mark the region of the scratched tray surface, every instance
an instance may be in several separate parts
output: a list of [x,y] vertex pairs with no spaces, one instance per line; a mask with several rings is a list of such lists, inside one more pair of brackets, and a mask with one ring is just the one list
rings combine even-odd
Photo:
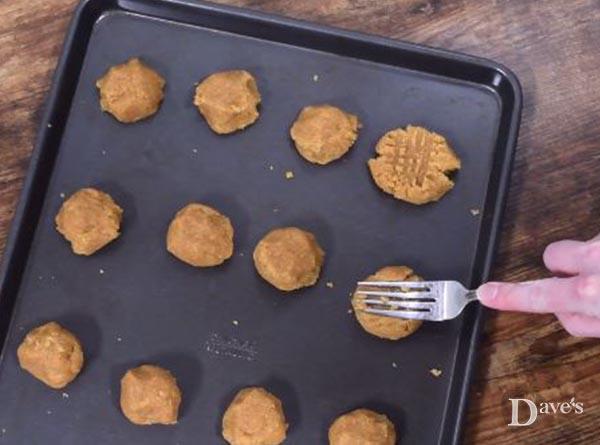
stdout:
[[[492,88],[308,49],[114,10],[104,14],[95,22],[48,188],[18,295],[0,366],[0,444],[219,444],[221,414],[236,391],[246,385],[264,385],[282,399],[290,426],[287,444],[325,444],[328,426],[338,415],[356,407],[369,407],[385,413],[393,420],[403,444],[439,443],[463,320],[425,325],[413,336],[397,343],[378,340],[362,331],[349,311],[349,294],[355,282],[385,265],[406,264],[428,279],[451,278],[470,284],[481,221],[470,209],[483,208],[501,111],[501,101]],[[372,182],[366,166],[378,138],[388,129],[418,123],[446,136],[464,163],[453,190],[437,204],[419,207],[401,203],[381,193]],[[283,225],[296,225],[314,231],[327,256],[318,285],[292,294],[282,294],[258,278],[252,263],[252,249],[266,230]],[[165,232],[174,212],[192,200],[212,204],[231,218],[235,229],[235,256],[222,267],[199,270],[177,261],[165,251]],[[192,104],[195,83],[213,71],[243,67],[256,75],[263,100],[259,121],[244,131],[227,137],[213,135]],[[125,210],[121,238],[90,258],[75,256],[52,224],[64,196],[84,186],[94,186],[109,192]],[[133,56],[140,56],[167,79],[166,96],[157,116],[134,125],[122,125],[100,111],[94,82],[109,67]],[[87,357],[84,371],[64,392],[51,390],[18,368],[15,351],[27,330],[50,319],[58,321],[80,337]],[[315,103],[332,103],[360,116],[363,127],[355,147],[340,161],[325,167],[312,166],[297,155],[288,138],[288,128],[302,106]],[[118,402],[120,377],[127,368],[146,362],[159,364],[173,371],[184,393],[178,426],[135,427],[122,416]],[[428,371],[434,366],[444,372],[437,380]],[[286,170],[294,171],[293,181],[283,177]]]

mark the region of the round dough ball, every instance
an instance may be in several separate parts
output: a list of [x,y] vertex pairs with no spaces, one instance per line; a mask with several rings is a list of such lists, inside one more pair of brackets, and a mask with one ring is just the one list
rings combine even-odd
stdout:
[[386,416],[367,409],[358,409],[341,416],[337,418],[330,428],[328,436],[330,445],[396,445],[396,434],[394,426],[390,420]]
[[73,334],[55,322],[49,322],[30,331],[18,348],[17,353],[20,366],[42,382],[54,389],[59,389],[64,387],[77,377],[83,367],[84,357],[80,342]]
[[309,286],[314,285],[318,279],[324,258],[324,253],[313,234],[295,227],[287,227],[273,230],[261,239],[254,250],[253,257],[256,268],[261,277],[277,288],[284,291],[290,291]]
[[244,70],[234,70],[214,73],[202,80],[196,88],[194,102],[212,130],[219,134],[228,134],[244,128],[252,124],[257,120],[259,115],[257,107],[261,100],[255,79],[250,73]]
[[288,426],[284,414],[281,402],[277,397],[260,387],[249,387],[239,391],[227,409],[222,419],[223,436],[230,445],[279,445],[285,440]]
[[300,155],[310,162],[323,165],[327,164],[341,157],[350,150],[357,138],[360,125],[357,116],[347,113],[336,107],[329,105],[318,105],[304,107],[290,129],[290,134]]
[[96,81],[96,85],[100,93],[100,104],[102,110],[110,113],[119,121],[123,123],[132,123],[148,117],[156,113],[164,96],[163,91],[165,80],[155,71],[143,63],[137,58],[132,58],[125,63],[111,67],[105,75]]
[[[361,296],[354,294],[352,302],[356,318],[365,331],[373,335],[384,339],[393,340],[397,340],[408,336],[415,332],[422,324],[422,320],[404,319],[394,318],[370,314],[363,311],[365,307]],[[371,276],[367,277],[365,281],[389,280],[406,281],[419,281],[423,280],[408,267],[404,266],[389,266],[381,269]]]
[[377,157],[368,161],[368,165],[372,176],[376,184],[385,192],[392,195],[397,199],[402,200],[415,204],[423,204],[438,200],[454,186],[454,182],[447,176],[453,172],[461,168],[461,162],[444,137],[421,127],[413,126],[408,126],[406,130],[399,128],[386,133],[379,141],[376,147]]
[[180,260],[195,267],[207,267],[219,265],[232,256],[233,252],[233,242],[234,230],[228,217],[209,206],[197,203],[192,203],[179,210],[170,224],[167,235],[167,250]]
[[123,414],[133,423],[139,425],[163,424],[168,425],[177,423],[179,407],[181,402],[181,392],[174,377],[169,371],[154,365],[145,364],[127,371],[121,380],[121,386],[120,403]]
[[63,235],[71,244],[73,252],[80,255],[91,255],[118,237],[123,211],[108,194],[93,188],[83,188],[72,195],[63,203],[55,219],[57,231]]

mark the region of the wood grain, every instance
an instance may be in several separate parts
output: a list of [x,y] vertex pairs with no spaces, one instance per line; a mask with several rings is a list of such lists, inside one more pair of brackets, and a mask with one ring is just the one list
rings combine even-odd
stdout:
[[[508,206],[494,278],[505,280],[524,280],[547,276],[540,259],[545,245],[560,238],[588,238],[600,231],[600,175],[597,171],[600,163],[600,1],[596,0],[455,0],[223,0],[219,2],[248,7],[346,28],[451,49],[495,59],[514,70],[522,82],[525,98],[522,126]],[[489,317],[481,350],[480,364],[471,395],[465,443],[485,445],[522,444],[584,444],[599,443],[600,409],[596,406],[600,396],[600,341],[569,337],[551,316],[503,314]],[[5,0],[0,2],[0,245],[3,247],[28,163],[40,113],[75,0]],[[528,428],[507,428],[510,417],[509,397],[527,397],[539,401],[562,401],[574,398],[584,403],[584,414],[544,416]]]

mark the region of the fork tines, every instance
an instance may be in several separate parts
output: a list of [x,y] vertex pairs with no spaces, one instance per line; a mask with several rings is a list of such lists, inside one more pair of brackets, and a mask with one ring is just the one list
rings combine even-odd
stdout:
[[374,282],[364,281],[358,283],[358,288],[356,294],[361,297],[361,302],[365,304],[366,311],[373,314],[389,314],[389,310],[400,311],[405,311],[413,313],[411,318],[421,318],[413,316],[420,312],[430,312],[437,296],[433,291],[433,285],[427,282],[403,281],[378,281]]
[[[363,281],[358,283],[358,288],[356,294],[365,297],[360,300],[367,304],[375,304],[392,305],[392,303],[402,303],[402,306],[413,307],[418,307],[408,303],[434,303],[438,295],[432,291],[432,285],[427,282],[401,281],[379,281],[375,282]],[[369,289],[360,289],[362,288],[371,288]],[[378,290],[380,288],[387,290]]]

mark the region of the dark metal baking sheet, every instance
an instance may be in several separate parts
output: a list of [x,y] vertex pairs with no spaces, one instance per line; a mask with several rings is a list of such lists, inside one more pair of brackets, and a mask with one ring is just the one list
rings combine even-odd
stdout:
[[[324,444],[329,423],[339,414],[363,405],[386,413],[395,422],[402,444],[457,444],[482,316],[475,306],[454,322],[425,324],[415,335],[397,343],[378,340],[362,332],[349,312],[349,294],[355,281],[388,264],[407,264],[427,278],[454,278],[474,287],[488,276],[496,241],[519,123],[521,97],[517,79],[505,68],[485,60],[439,50],[206,3],[145,0],[115,1],[87,0],[77,10],[57,70],[26,183],[9,238],[0,275],[0,337],[3,341],[0,369],[0,444],[222,444],[219,425],[223,410],[235,391],[246,385],[264,385],[281,397],[290,423],[287,444]],[[416,207],[394,200],[374,187],[365,164],[378,138],[388,129],[418,123],[447,136],[464,163],[453,190],[437,204]],[[291,223],[312,230],[328,253],[321,279],[316,287],[284,296],[257,277],[250,256],[256,241],[270,228]],[[194,199],[212,204],[230,216],[236,229],[236,255],[222,267],[199,271],[175,260],[164,249],[165,228],[177,209]],[[192,105],[193,84],[212,71],[240,67],[255,73],[263,98],[260,121],[241,133],[221,138],[211,132]],[[64,195],[91,184],[109,192],[125,209],[122,237],[88,259],[73,255],[52,224]],[[100,112],[94,82],[109,66],[139,55],[167,78],[166,97],[157,116],[129,127]],[[125,420],[118,407],[118,381],[126,367],[152,361],[173,370],[185,393],[180,423],[173,427],[135,427]],[[50,390],[19,369],[15,351],[25,332],[46,320],[57,320],[81,337],[87,360],[83,373],[64,392]],[[286,130],[303,105],[325,102],[335,104],[359,115],[364,126],[356,145],[345,158],[325,168],[307,164],[292,148]],[[444,371],[438,380],[428,373],[433,366]],[[294,171],[294,180],[283,178],[286,170]]]

